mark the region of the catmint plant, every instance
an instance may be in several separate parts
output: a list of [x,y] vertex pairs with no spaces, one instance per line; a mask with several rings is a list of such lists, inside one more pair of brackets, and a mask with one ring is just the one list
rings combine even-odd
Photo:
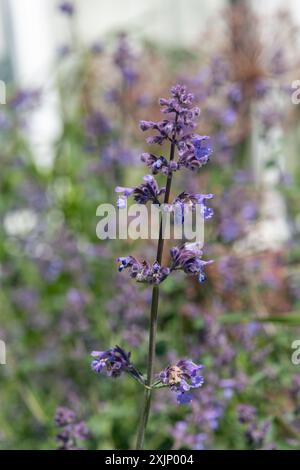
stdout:
[[[184,243],[177,247],[173,247],[170,252],[170,261],[168,266],[162,266],[164,248],[163,221],[161,217],[156,259],[152,262],[137,259],[130,255],[118,257],[119,271],[127,271],[132,278],[138,282],[152,285],[152,291],[149,334],[149,346],[146,378],[137,370],[131,361],[131,355],[118,346],[105,351],[93,351],[92,369],[97,373],[104,373],[111,377],[118,377],[125,372],[144,387],[144,392],[136,448],[142,450],[149,415],[153,391],[167,386],[175,395],[179,404],[191,403],[193,389],[201,387],[204,381],[201,374],[203,366],[195,364],[191,359],[181,359],[175,364],[167,365],[165,369],[156,375],[154,371],[160,284],[175,271],[180,270],[191,276],[196,276],[201,284],[205,279],[204,267],[212,262],[202,260],[202,251],[197,243]],[[213,213],[206,205],[206,201],[212,198],[212,194],[191,194],[184,191],[171,201],[171,187],[174,173],[183,169],[196,170],[208,163],[212,150],[209,136],[201,136],[193,132],[200,110],[193,105],[194,97],[183,85],[178,84],[171,88],[171,97],[167,99],[160,99],[161,112],[167,117],[159,122],[147,121],[140,121],[141,131],[153,131],[153,135],[146,138],[149,144],[169,144],[169,157],[147,153],[142,154],[141,159],[153,174],[146,175],[141,184],[135,187],[117,187],[116,191],[119,195],[117,203],[118,208],[124,208],[131,196],[138,204],[147,204],[166,205],[175,208],[187,206],[193,210],[200,210],[204,219],[209,219]],[[160,187],[154,177],[158,172],[166,177],[166,187]]]

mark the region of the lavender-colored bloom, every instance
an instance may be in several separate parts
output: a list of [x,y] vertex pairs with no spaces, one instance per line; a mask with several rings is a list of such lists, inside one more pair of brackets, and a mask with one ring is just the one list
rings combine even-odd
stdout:
[[[162,144],[165,140],[169,140],[173,141],[175,136],[177,136],[176,143],[178,147],[180,141],[183,137],[187,129],[192,129],[196,126],[195,121],[200,113],[199,107],[193,107],[192,105],[194,98],[193,94],[187,92],[186,86],[181,85],[177,85],[171,88],[171,99],[160,98],[161,112],[165,114],[171,114],[172,116],[159,122],[147,121],[140,121],[140,128],[142,131],[155,130],[157,134],[147,139],[147,142],[151,144]],[[185,135],[185,139],[187,140],[189,136]]]
[[64,14],[70,17],[75,13],[75,8],[73,3],[68,1],[65,1],[60,4],[58,8]]
[[118,346],[116,346],[106,351],[93,351],[90,355],[94,358],[91,365],[92,369],[97,373],[105,372],[109,377],[119,377],[122,373],[130,370],[132,366],[130,362],[130,358],[131,352],[128,353]]
[[236,122],[237,118],[237,114],[235,110],[233,108],[229,107],[230,108],[226,108],[221,114],[221,120],[224,125],[228,126],[232,126]]
[[121,165],[123,166],[131,164],[138,160],[138,152],[136,152],[132,149],[124,145],[120,142],[113,140],[111,140],[101,148],[100,152],[100,160],[90,166],[91,171],[97,171],[103,173],[103,170],[113,167],[115,165]]
[[212,153],[211,140],[209,136],[202,136],[193,134],[193,135],[183,139],[179,145],[179,158],[178,163],[179,167],[185,167],[191,170],[196,170],[207,164],[209,160]]
[[177,402],[180,404],[186,404],[191,402],[193,397],[190,393],[188,393],[191,389],[198,388],[202,386],[204,382],[204,378],[199,373],[202,368],[203,370],[203,365],[197,365],[190,360],[181,360],[175,365],[169,366],[160,373],[159,376],[160,379],[163,384],[170,386],[171,390],[177,394]]
[[40,90],[34,89],[26,89],[22,90],[19,90],[10,100],[8,104],[13,110],[18,111],[29,111],[35,108],[39,104],[41,96]]
[[181,222],[184,223],[184,210],[185,206],[194,209],[196,205],[200,206],[201,215],[206,219],[210,219],[213,215],[213,209],[206,206],[205,201],[213,198],[213,194],[203,194],[183,192],[175,198],[172,205],[174,207],[179,209],[181,217]]
[[167,175],[170,171],[170,165],[167,159],[163,156],[158,157],[152,154],[148,153],[143,153],[141,156],[141,160],[151,169],[152,173],[153,174],[162,173]]
[[123,79],[127,85],[131,86],[135,83],[138,78],[138,74],[135,65],[136,58],[134,53],[130,44],[126,33],[121,33],[118,38],[117,48],[114,54],[113,59],[115,64],[119,69],[122,75]]
[[280,75],[286,72],[287,70],[287,65],[285,59],[284,52],[282,49],[278,49],[275,53],[271,59],[271,69],[272,73],[276,75]]
[[89,136],[97,138],[101,138],[104,134],[106,134],[111,131],[111,126],[107,119],[101,112],[95,111],[95,112],[88,116],[85,120],[85,126],[86,132]]
[[255,83],[255,89],[256,97],[258,98],[262,98],[265,96],[269,89],[269,85],[267,81],[265,79],[259,78],[261,79],[257,79]]
[[153,173],[161,172],[167,174],[172,171],[185,167],[193,170],[201,167],[207,163],[212,153],[211,142],[209,137],[187,132],[196,126],[196,120],[200,113],[199,107],[193,107],[194,95],[188,92],[185,86],[181,85],[177,85],[171,88],[171,97],[167,99],[161,97],[160,102],[162,113],[170,115],[168,118],[158,122],[150,121],[140,121],[140,129],[143,131],[153,130],[157,133],[146,139],[149,144],[157,144],[161,145],[165,141],[169,141],[176,145],[178,151],[179,157],[177,162],[174,160],[168,163],[163,157],[158,157],[152,154],[143,154],[142,159],[151,169]]
[[212,260],[206,261],[200,259],[203,253],[199,248],[197,243],[187,243],[179,247],[175,247],[170,250],[172,261],[171,270],[178,270],[182,269],[186,274],[191,275],[197,275],[200,283],[204,282],[206,278],[204,271],[204,267],[209,264],[213,262]]
[[250,446],[257,448],[261,448],[264,444],[270,427],[270,422],[268,421],[264,421],[264,422],[260,424],[254,423],[250,424],[245,433],[246,438]]
[[120,263],[119,268],[120,273],[123,269],[128,269],[131,277],[135,279],[138,282],[153,284],[160,284],[170,273],[170,269],[162,266],[156,261],[151,265],[146,261],[139,262],[136,258],[130,256],[125,257],[121,257],[116,260]]
[[89,431],[84,421],[78,421],[76,414],[71,410],[65,407],[59,407],[56,412],[55,419],[55,423],[60,429],[56,437],[59,445],[59,450],[77,450],[79,449],[77,441],[81,441],[86,440],[89,436]]
[[56,411],[55,418],[55,422],[57,426],[62,427],[69,424],[74,423],[76,420],[76,415],[73,411],[66,407],[58,407]]
[[237,408],[238,418],[241,423],[246,424],[251,423],[255,420],[257,416],[257,412],[256,408],[250,405],[246,404],[239,404]]
[[8,130],[11,126],[11,124],[7,116],[2,112],[0,114],[0,131],[4,130]]
[[159,204],[158,197],[165,192],[165,188],[159,188],[157,183],[152,175],[147,175],[143,177],[144,183],[135,188],[121,187],[116,187],[115,190],[118,193],[123,193],[123,196],[119,197],[117,203],[117,207],[122,208],[126,206],[126,200],[130,195],[134,195],[134,199],[137,203],[141,204],[145,204],[149,201],[152,201],[154,203]]
[[241,85],[238,83],[233,83],[229,88],[227,96],[230,102],[234,105],[241,102],[242,98],[242,92]]

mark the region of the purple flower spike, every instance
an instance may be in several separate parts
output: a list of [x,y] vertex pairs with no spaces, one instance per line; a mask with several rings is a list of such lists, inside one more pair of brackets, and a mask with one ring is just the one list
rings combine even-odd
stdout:
[[99,351],[94,351],[90,354],[94,359],[91,365],[92,369],[97,373],[105,372],[109,377],[119,377],[122,373],[131,370],[130,355],[132,353],[126,353],[123,349],[116,345],[115,347],[103,352]]
[[204,378],[200,374],[200,370],[203,370],[203,365],[197,365],[190,360],[181,360],[175,365],[169,366],[160,373],[159,377],[162,383],[169,386],[171,390],[177,394],[177,402],[180,404],[186,404],[191,402],[193,397],[191,393],[187,393],[194,388],[198,388],[202,386],[204,382]]

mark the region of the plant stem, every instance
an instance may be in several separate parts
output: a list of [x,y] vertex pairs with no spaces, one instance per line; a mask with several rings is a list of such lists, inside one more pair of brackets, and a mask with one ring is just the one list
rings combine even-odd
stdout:
[[[152,292],[150,320],[149,345],[147,364],[147,386],[152,387],[155,358],[157,323],[158,314],[159,292],[159,285],[154,285]],[[144,397],[138,430],[136,449],[139,450],[143,449],[145,433],[148,421],[150,411],[152,394],[152,389],[145,389]],[[161,265],[163,254],[164,243],[163,230],[163,220],[161,219],[160,224],[160,228],[157,251],[157,262]],[[170,161],[174,160],[175,152],[175,142],[177,122],[178,117],[176,114],[172,141],[170,151]],[[164,199],[164,203],[168,205],[172,181],[172,172],[169,172],[167,179],[166,190]]]

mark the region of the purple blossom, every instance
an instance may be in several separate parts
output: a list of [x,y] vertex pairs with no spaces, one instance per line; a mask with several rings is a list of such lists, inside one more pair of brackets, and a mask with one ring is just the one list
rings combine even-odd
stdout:
[[62,427],[69,424],[74,423],[76,420],[76,416],[75,412],[66,407],[58,407],[56,411],[55,418],[55,422],[57,426]]
[[256,418],[257,416],[257,412],[256,408],[250,405],[246,404],[239,404],[237,408],[238,418],[241,423],[245,424],[253,422]]
[[114,54],[113,59],[115,64],[119,69],[123,78],[124,82],[128,85],[132,86],[136,81],[138,79],[138,75],[135,64],[136,58],[132,48],[130,44],[126,33],[121,33],[118,38],[117,48]]
[[241,102],[242,98],[242,92],[241,85],[238,83],[234,83],[230,85],[227,96],[229,101],[234,105]]
[[209,264],[213,262],[212,260],[206,261],[200,259],[203,253],[199,248],[197,243],[193,243],[187,244],[187,243],[179,247],[175,247],[171,249],[171,257],[172,261],[171,270],[178,270],[182,269],[186,274],[198,276],[198,279],[200,283],[204,282],[206,278],[204,271],[204,267]]
[[179,158],[178,163],[179,167],[185,167],[191,170],[196,170],[207,164],[209,160],[212,153],[211,140],[209,136],[202,136],[194,134],[182,140],[179,145]]
[[165,192],[165,188],[159,188],[157,183],[152,175],[147,175],[143,177],[144,183],[134,188],[123,187],[117,186],[114,191],[118,193],[123,193],[123,195],[119,197],[117,203],[117,207],[122,208],[126,207],[126,200],[129,196],[134,195],[134,199],[137,203],[141,204],[145,204],[149,201],[152,201],[154,203],[159,204],[158,197]]
[[11,98],[9,102],[9,106],[16,111],[29,111],[33,109],[40,103],[41,95],[40,90],[36,89],[24,89],[16,92],[16,94]]
[[257,448],[261,448],[265,443],[266,438],[270,427],[270,423],[269,421],[265,421],[260,424],[256,423],[251,423],[247,429],[245,433],[246,438],[250,446]]
[[109,133],[111,130],[111,126],[107,119],[101,112],[97,111],[94,112],[85,119],[85,129],[87,134],[92,137],[96,138],[100,138],[105,134]]
[[94,358],[91,365],[92,369],[97,373],[105,372],[109,377],[118,377],[124,372],[128,372],[132,367],[130,361],[130,357],[131,353],[126,353],[123,349],[118,346],[116,346],[106,351],[93,351],[90,355]]
[[176,144],[178,147],[182,138],[186,139],[189,137],[185,133],[187,129],[193,129],[196,125],[195,120],[199,117],[200,111],[198,107],[193,107],[192,104],[194,99],[194,95],[187,92],[186,87],[182,85],[177,85],[171,88],[171,96],[169,99],[161,98],[159,102],[161,107],[161,112],[165,114],[172,114],[172,116],[159,122],[149,121],[140,121],[140,128],[142,131],[155,130],[157,134],[146,139],[149,144],[162,144],[165,140],[174,141],[176,140]]
[[160,172],[166,174],[184,167],[193,170],[200,168],[208,162],[212,151],[211,142],[210,137],[196,134],[187,131],[194,129],[196,125],[196,120],[200,114],[199,107],[193,107],[194,95],[188,92],[185,86],[181,85],[177,85],[171,88],[171,97],[167,99],[160,98],[161,112],[170,115],[168,118],[158,122],[141,120],[139,128],[143,131],[155,130],[155,134],[146,139],[149,144],[163,144],[166,140],[174,144],[177,148],[179,156],[178,161],[172,160],[168,163],[164,157],[146,153],[142,155],[142,159],[154,174]]
[[148,153],[143,153],[141,156],[141,160],[151,169],[152,173],[153,174],[162,173],[168,175],[170,171],[170,165],[166,158],[163,156],[158,157],[152,154]]
[[120,263],[119,268],[120,273],[123,269],[128,269],[131,277],[135,279],[138,282],[153,284],[160,284],[170,273],[170,269],[162,266],[156,261],[151,265],[146,261],[139,262],[136,258],[130,256],[125,257],[121,257],[116,260]]
[[75,450],[79,449],[77,441],[81,441],[86,440],[89,436],[89,431],[84,421],[78,421],[76,414],[68,408],[64,407],[59,407],[56,412],[55,419],[55,423],[60,429],[56,437],[59,445],[59,450]]
[[213,194],[207,194],[189,193],[184,191],[175,198],[172,205],[176,208],[179,208],[181,214],[182,220],[182,224],[184,220],[184,212],[185,206],[193,209],[197,206],[200,206],[200,211],[202,216],[206,219],[210,219],[213,215],[213,209],[206,206],[205,201],[213,198]]
[[192,395],[188,393],[191,389],[198,388],[202,386],[204,382],[204,378],[200,375],[200,371],[203,367],[203,365],[197,365],[190,360],[181,360],[175,365],[169,366],[160,373],[159,376],[160,379],[163,384],[169,386],[177,395],[177,402],[180,404],[186,404],[192,402]]
[[60,4],[58,8],[64,14],[70,17],[75,13],[75,8],[73,3],[68,1],[65,1]]

